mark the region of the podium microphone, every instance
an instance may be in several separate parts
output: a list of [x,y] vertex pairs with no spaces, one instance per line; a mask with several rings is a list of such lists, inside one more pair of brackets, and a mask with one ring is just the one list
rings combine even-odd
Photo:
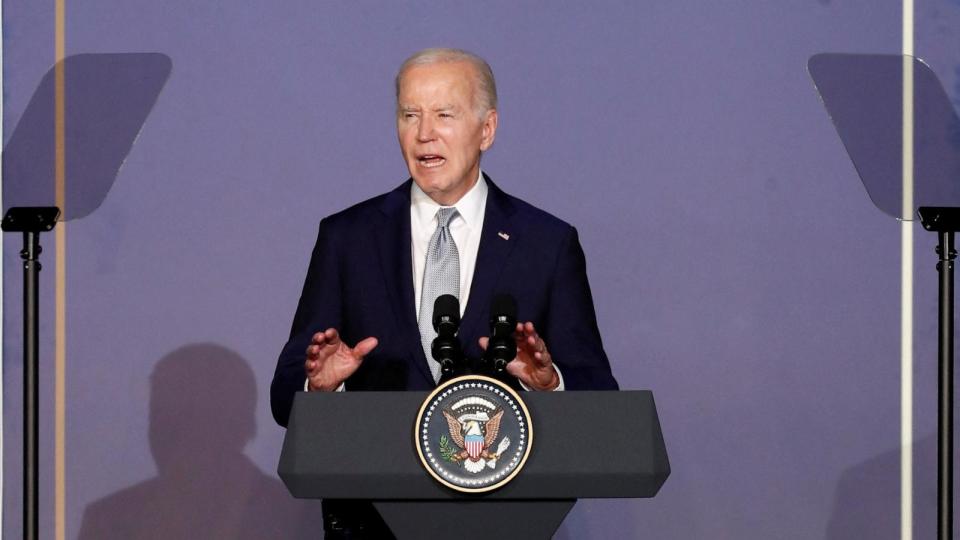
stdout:
[[457,372],[462,370],[463,356],[459,341],[456,336],[460,322],[460,309],[458,299],[452,295],[447,294],[437,297],[435,301],[432,321],[434,330],[439,334],[431,343],[431,355],[441,366],[440,382],[453,378]]
[[490,336],[487,351],[488,363],[491,367],[494,375],[499,377],[504,376],[506,365],[516,357],[517,349],[515,335],[517,321],[515,300],[510,294],[498,294],[492,300],[490,316]]

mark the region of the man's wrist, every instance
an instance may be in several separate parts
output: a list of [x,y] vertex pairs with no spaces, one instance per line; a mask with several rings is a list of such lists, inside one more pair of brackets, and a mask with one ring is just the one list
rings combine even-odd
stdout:
[[315,387],[310,383],[310,379],[306,378],[304,386],[304,392],[313,392],[330,391],[341,392],[345,391],[345,382],[341,382],[335,387],[330,387],[328,390],[321,386],[319,387]]
[[518,379],[524,390],[531,391],[564,391],[565,387],[562,373],[556,364],[551,364],[556,378],[548,385],[543,388],[533,388],[529,386],[521,380]]

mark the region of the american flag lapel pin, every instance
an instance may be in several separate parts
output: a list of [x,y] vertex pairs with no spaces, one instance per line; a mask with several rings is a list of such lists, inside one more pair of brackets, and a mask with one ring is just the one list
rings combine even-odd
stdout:
[[502,231],[500,231],[499,233],[498,231],[498,236],[505,240],[509,240],[510,236],[510,235]]

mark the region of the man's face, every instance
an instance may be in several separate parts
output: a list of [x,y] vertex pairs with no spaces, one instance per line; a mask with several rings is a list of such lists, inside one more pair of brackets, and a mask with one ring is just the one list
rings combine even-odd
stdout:
[[464,62],[419,65],[410,68],[402,75],[398,100],[397,122],[398,136],[403,156],[413,179],[421,189],[439,204],[447,206],[455,204],[475,183],[479,174],[480,153],[492,146],[497,124],[497,114],[494,109],[478,115],[475,105],[474,67]]

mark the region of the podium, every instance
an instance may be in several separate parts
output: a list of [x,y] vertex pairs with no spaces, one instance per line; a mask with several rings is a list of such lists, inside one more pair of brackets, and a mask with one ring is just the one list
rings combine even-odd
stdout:
[[534,440],[528,460],[516,478],[498,490],[482,494],[464,494],[438,484],[421,465],[415,449],[414,425],[418,409],[429,393],[421,392],[298,393],[295,398],[277,472],[293,496],[302,498],[370,499],[397,538],[448,538],[454,533],[459,539],[486,538],[550,538],[578,498],[628,498],[653,497],[671,472],[651,391],[583,392],[527,392],[522,395],[531,415]]

